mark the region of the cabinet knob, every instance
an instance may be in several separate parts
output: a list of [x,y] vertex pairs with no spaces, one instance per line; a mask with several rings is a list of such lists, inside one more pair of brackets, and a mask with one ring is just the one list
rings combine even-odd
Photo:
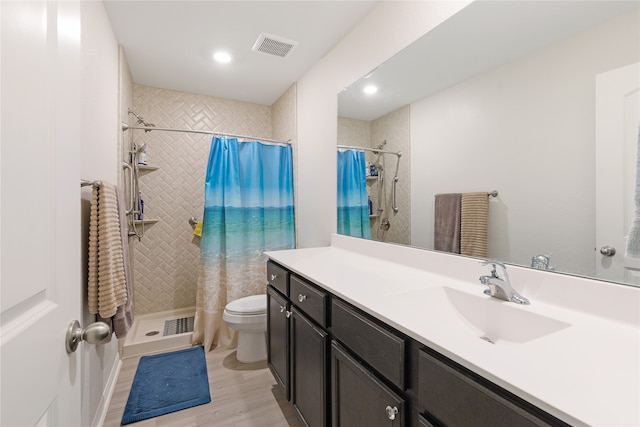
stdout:
[[299,294],[298,296],[298,300],[301,304],[307,297],[307,296],[302,294]]
[[291,316],[292,312],[290,311],[285,311],[285,315],[287,319],[288,318]]
[[286,307],[284,306],[280,306],[280,312],[283,313]]
[[386,406],[386,412],[388,419],[393,420],[395,420],[396,416],[396,413],[397,415],[399,411],[398,411],[397,407]]
[[271,274],[270,276],[270,280],[273,281],[277,278],[277,275],[275,274]]

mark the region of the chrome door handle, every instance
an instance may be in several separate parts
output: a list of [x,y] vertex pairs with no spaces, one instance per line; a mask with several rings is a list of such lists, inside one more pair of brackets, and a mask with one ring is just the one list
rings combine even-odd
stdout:
[[600,253],[603,255],[609,257],[611,257],[615,255],[616,251],[615,247],[614,247],[610,245],[606,245],[602,247],[601,246]]
[[80,341],[84,341],[90,344],[98,344],[103,342],[110,336],[111,332],[110,326],[103,322],[96,322],[89,325],[85,328],[81,328],[79,321],[75,320],[69,324],[67,329],[65,346],[68,354],[69,353],[75,352]]

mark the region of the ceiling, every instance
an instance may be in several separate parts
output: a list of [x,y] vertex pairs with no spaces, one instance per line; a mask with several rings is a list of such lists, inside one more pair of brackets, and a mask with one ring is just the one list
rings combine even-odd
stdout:
[[[503,1],[487,0],[474,2],[406,48],[341,93],[339,97],[339,116],[368,121],[373,120],[407,104],[417,101],[499,65],[511,62],[544,47],[565,39],[618,16],[640,8],[640,1],[591,0],[575,1]],[[363,88],[368,85],[375,85],[380,89],[373,95],[364,95]]]
[[[281,95],[349,32],[375,5],[375,1],[108,1],[103,1],[118,44],[122,45],[135,83],[155,87],[267,105],[273,104]],[[284,57],[251,51],[261,32],[299,43],[288,56]],[[216,50],[225,50],[234,57],[229,64],[217,64],[212,57]]]

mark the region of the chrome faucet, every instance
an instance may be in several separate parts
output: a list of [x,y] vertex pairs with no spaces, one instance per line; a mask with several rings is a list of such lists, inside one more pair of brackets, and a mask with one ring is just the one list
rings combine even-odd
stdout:
[[[530,304],[529,300],[521,295],[513,289],[510,283],[508,273],[505,265],[496,261],[487,260],[480,263],[483,265],[491,265],[491,274],[487,276],[482,276],[478,279],[481,283],[488,286],[484,293],[493,297],[520,304]],[[497,271],[497,267],[501,267],[501,275],[498,275]]]

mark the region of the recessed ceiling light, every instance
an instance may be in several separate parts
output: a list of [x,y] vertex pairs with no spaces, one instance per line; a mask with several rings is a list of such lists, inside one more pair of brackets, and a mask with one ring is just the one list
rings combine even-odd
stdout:
[[231,56],[227,52],[219,51],[214,54],[214,60],[219,63],[225,64],[230,62],[231,60]]
[[369,85],[367,86],[365,86],[363,90],[365,94],[373,94],[377,92],[378,90],[377,86]]

